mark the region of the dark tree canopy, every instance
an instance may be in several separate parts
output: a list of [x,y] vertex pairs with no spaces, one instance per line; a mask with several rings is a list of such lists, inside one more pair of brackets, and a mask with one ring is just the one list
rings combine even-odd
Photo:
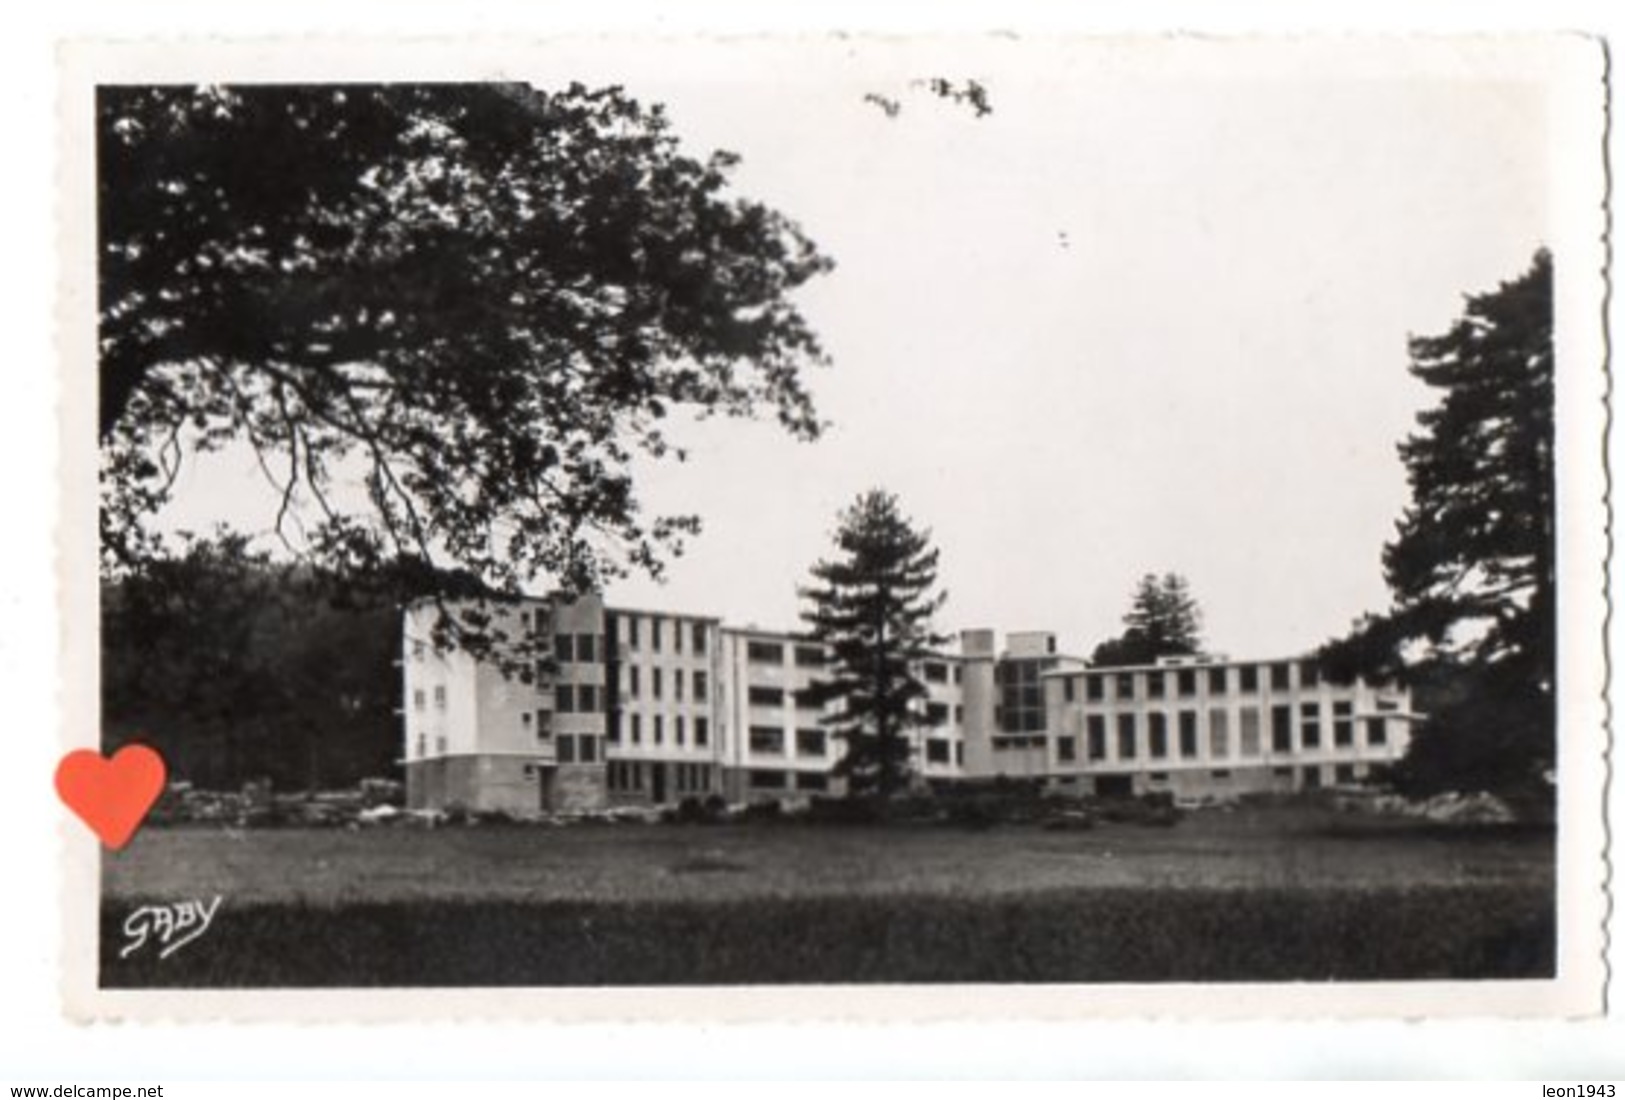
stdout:
[[1184,577],[1170,572],[1160,577],[1148,572],[1141,578],[1128,613],[1124,617],[1125,633],[1101,642],[1092,653],[1089,663],[1096,667],[1119,667],[1154,663],[1159,657],[1198,653],[1202,648],[1200,611]]
[[[820,427],[800,373],[825,356],[789,295],[831,265],[789,219],[728,192],[729,153],[698,161],[682,154],[659,105],[645,107],[618,89],[543,91],[525,85],[103,86],[97,97],[103,564],[111,576],[160,554],[150,521],[187,457],[238,442],[252,446],[282,499],[273,524],[306,560],[355,573],[402,555],[461,570],[510,593],[540,574],[581,589],[637,568],[655,572],[698,522],[693,516],[642,517],[629,471],[634,457],[674,451],[661,425],[674,410],[747,416],[766,408],[795,436],[815,438]],[[364,484],[367,505],[334,489],[347,476]]]
[[892,794],[907,782],[910,765],[907,729],[930,724],[924,702],[928,691],[917,671],[921,662],[947,640],[932,630],[932,619],[947,597],[935,591],[939,551],[931,546],[929,532],[914,529],[892,494],[872,489],[842,514],[835,540],[838,555],[832,560],[820,560],[811,569],[815,583],[800,590],[809,605],[802,613],[813,637],[828,646],[832,657],[827,677],[813,690],[817,702],[838,704],[823,720],[834,736],[844,742],[847,751],[836,767],[855,793]]
[[1398,678],[1409,683],[1452,684],[1440,692],[1401,771],[1403,779],[1421,789],[1472,785],[1499,787],[1529,783],[1553,763],[1555,739],[1555,490],[1553,456],[1552,260],[1542,249],[1527,272],[1491,292],[1468,296],[1463,316],[1444,335],[1411,339],[1411,374],[1442,392],[1438,405],[1418,415],[1420,429],[1399,445],[1413,496],[1383,554],[1384,573],[1395,599],[1390,611],[1360,620],[1349,636],[1324,647],[1322,660],[1332,674]]

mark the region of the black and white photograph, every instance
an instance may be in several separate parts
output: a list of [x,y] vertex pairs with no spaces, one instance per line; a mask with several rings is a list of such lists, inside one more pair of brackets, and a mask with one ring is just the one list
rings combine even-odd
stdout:
[[833,1006],[878,987],[1028,990],[1058,1011],[1230,1013],[1299,996],[1312,1012],[1568,1015],[1600,1007],[1603,982],[1602,47],[1582,37],[809,38],[566,40],[479,50],[328,51],[86,47],[65,79],[66,207],[80,216],[67,246],[64,567],[81,596],[83,713],[54,779],[73,826],[84,1005],[107,995],[409,990],[430,1007],[438,992],[818,987]]

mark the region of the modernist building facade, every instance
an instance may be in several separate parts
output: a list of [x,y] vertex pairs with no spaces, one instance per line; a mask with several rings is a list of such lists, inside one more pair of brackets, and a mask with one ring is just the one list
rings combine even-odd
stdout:
[[[435,606],[408,608],[403,627],[404,759],[409,807],[536,814],[673,803],[717,793],[732,802],[808,797],[843,790],[833,771],[843,749],[822,724],[823,711],[809,693],[829,659],[822,646],[797,634],[730,626],[713,617],[608,607],[591,597],[530,599],[494,610],[493,626],[512,639],[526,638],[538,656],[517,673],[432,644]],[[931,655],[914,672],[926,686],[921,725],[909,732],[912,772],[922,784],[1004,776],[1031,778],[1081,793],[1140,793],[1162,789],[1190,797],[1351,783],[1404,754],[1412,718],[1406,693],[1364,685],[1332,686],[1307,661],[1233,662],[1215,658],[1174,659],[1143,668],[1098,670],[1060,652],[1051,632],[1011,633],[1001,651],[991,629],[962,632],[957,651]]]

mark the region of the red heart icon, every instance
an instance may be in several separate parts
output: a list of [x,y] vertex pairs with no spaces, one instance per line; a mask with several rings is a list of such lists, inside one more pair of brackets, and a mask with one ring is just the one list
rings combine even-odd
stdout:
[[59,763],[55,776],[55,784],[61,800],[90,827],[108,848],[118,850],[126,845],[164,789],[167,771],[164,761],[156,751],[146,745],[130,744],[120,748],[110,761],[92,749],[71,751]]

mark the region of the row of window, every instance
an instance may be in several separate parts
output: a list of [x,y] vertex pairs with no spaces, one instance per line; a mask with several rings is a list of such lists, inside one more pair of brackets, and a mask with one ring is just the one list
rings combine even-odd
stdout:
[[[630,713],[626,715],[616,715],[609,725],[608,736],[611,743],[622,744],[622,726],[624,721],[627,742],[634,745],[644,744],[645,723],[643,714]],[[707,716],[692,716],[692,745],[697,748],[709,747],[710,742],[710,722]],[[670,725],[674,744],[680,747],[689,745],[690,726],[687,716],[678,715],[673,717]],[[667,724],[665,715],[652,715],[649,723],[650,743],[663,746],[666,742]]]
[[[444,685],[434,687],[434,696],[435,706],[439,709],[444,709],[447,704],[447,690]],[[413,690],[413,708],[420,711],[426,709],[426,694],[424,689],[419,688]]]
[[555,739],[555,758],[558,764],[572,764],[577,763],[590,764],[595,763],[603,758],[600,744],[601,738],[593,734],[559,734]]
[[[1270,747],[1273,752],[1313,751],[1324,746],[1320,705],[1311,703],[1301,705],[1294,738],[1293,707],[1279,705],[1270,709]],[[1176,714],[1177,755],[1183,760],[1201,757],[1200,712],[1187,709]],[[1207,713],[1207,756],[1220,760],[1231,756],[1230,711],[1217,708]],[[1262,750],[1261,711],[1256,707],[1243,707],[1239,712],[1239,756],[1258,757]],[[1355,750],[1357,727],[1350,703],[1338,702],[1332,707],[1331,744],[1336,749]],[[1147,714],[1145,752],[1151,760],[1170,757],[1169,716],[1163,712]],[[1116,760],[1132,760],[1138,758],[1141,745],[1136,714],[1116,715]],[[1108,760],[1109,727],[1105,715],[1086,716],[1087,753],[1091,761]],[[1364,719],[1365,747],[1383,747],[1389,742],[1386,721],[1379,716]],[[1057,755],[1059,762],[1074,762],[1077,757],[1076,737],[1068,736],[1057,738]]]
[[[1063,677],[1063,691],[1066,702],[1075,702],[1080,679],[1088,702],[1106,701],[1109,687],[1115,700],[1167,698],[1170,691],[1183,698],[1195,697],[1204,681],[1208,696],[1223,696],[1233,692],[1244,695],[1258,693],[1266,669],[1271,691],[1287,691],[1293,687],[1293,662],[1278,662],[1267,665],[1213,666],[1202,668],[1183,668],[1165,671],[1085,673]],[[1314,662],[1299,662],[1297,684],[1300,689],[1311,689],[1320,685],[1322,677]]]
[[[751,753],[771,755],[783,755],[786,750],[786,732],[783,727],[762,725],[751,725],[748,734],[748,742]],[[796,756],[805,757],[822,757],[826,755],[828,743],[826,731],[815,729],[795,729],[794,734]]]
[[821,792],[828,789],[828,777],[822,773],[800,772],[790,772],[781,770],[753,769],[747,773],[747,785],[753,790],[795,790],[815,792]]
[[[650,652],[661,653],[669,636],[673,653],[684,653],[685,635],[688,639],[689,651],[695,655],[706,655],[708,647],[709,624],[702,621],[688,621],[651,616],[647,620],[647,637]],[[643,617],[619,613],[615,618],[615,625],[624,636],[628,649],[641,650],[645,635]]]
[[606,782],[609,791],[619,793],[643,793],[656,787],[655,769],[664,769],[664,775],[670,783],[671,793],[678,795],[710,793],[714,788],[712,767],[704,764],[649,762],[611,760],[607,766]]
[[[692,686],[692,699],[697,702],[709,701],[709,674],[703,670],[692,670],[691,680],[686,682]],[[640,698],[643,690],[642,670],[636,664],[627,668],[627,693],[630,698]],[[650,698],[658,700],[663,698],[666,684],[663,668],[654,667],[649,670]],[[683,669],[672,669],[671,685],[673,699],[680,702],[685,700],[685,675]]]
[[[783,665],[785,661],[787,647],[782,643],[758,641],[747,641],[747,660],[753,663]],[[827,659],[824,649],[819,645],[793,645],[794,663],[799,667],[822,667]]]

